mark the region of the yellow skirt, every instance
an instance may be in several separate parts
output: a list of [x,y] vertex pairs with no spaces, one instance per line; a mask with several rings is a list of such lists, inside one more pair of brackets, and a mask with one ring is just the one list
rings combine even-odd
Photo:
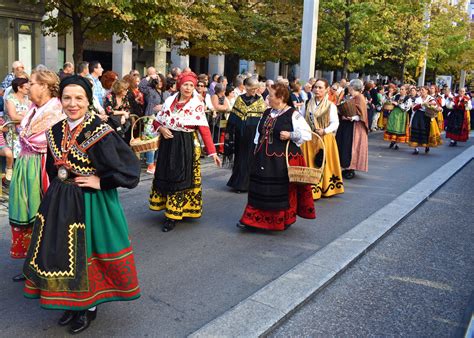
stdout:
[[385,130],[387,125],[388,117],[384,117],[383,111],[381,111],[379,115],[379,117],[377,123],[377,127],[380,129]]
[[439,130],[440,131],[444,130],[444,121],[443,112],[441,111],[442,112],[438,112],[438,114],[436,118]]
[[[342,171],[340,165],[339,155],[337,145],[334,134],[330,133],[325,135],[323,139],[326,151],[326,163],[323,170],[323,174],[321,180],[318,185],[312,185],[312,192],[313,200],[316,200],[322,197],[330,197],[334,195],[344,193],[344,189],[342,177]],[[320,142],[316,141],[310,142],[309,141],[304,143],[301,147],[307,166],[313,168],[315,167],[314,160],[315,157],[321,147]]]
[[438,121],[434,118],[431,119],[430,127],[429,142],[427,146],[430,147],[437,147],[442,144],[442,142]]
[[177,220],[181,220],[185,217],[194,218],[199,218],[202,214],[202,198],[201,177],[200,162],[201,148],[195,132],[194,137],[194,141],[193,174],[193,183],[190,189],[175,192],[167,195],[163,195],[157,191],[152,187],[149,200],[149,209],[156,211],[165,210],[165,216],[170,219]]

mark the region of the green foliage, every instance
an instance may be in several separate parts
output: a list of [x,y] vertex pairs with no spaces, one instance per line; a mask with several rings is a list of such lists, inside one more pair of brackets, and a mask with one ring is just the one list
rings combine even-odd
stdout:
[[345,72],[358,70],[375,62],[387,47],[389,41],[388,26],[385,22],[384,0],[320,0],[317,61],[319,67],[332,69],[343,68]]
[[[45,0],[46,12],[57,10],[58,16],[52,16],[42,24],[46,34],[74,32],[75,61],[81,60],[84,41],[109,38],[113,34],[144,45],[159,39],[171,39],[177,44],[188,41],[181,53],[202,56],[221,53],[237,55],[243,59],[259,61],[282,61],[295,64],[299,61],[303,10],[303,0],[86,0]],[[413,81],[416,77],[415,72],[421,58],[426,52],[428,57],[428,69],[433,77],[437,74],[456,74],[462,69],[474,69],[473,39],[468,37],[471,29],[464,5],[451,6],[447,0],[320,0],[317,48],[317,69],[343,69],[345,73],[352,71],[362,71],[394,76]],[[424,13],[429,8],[431,21],[429,27],[425,26]]]
[[470,69],[474,68],[474,60],[473,56],[474,40],[470,37],[471,26],[465,8],[466,3],[463,1],[459,4],[455,6],[450,5],[449,1],[445,0],[432,1],[431,8],[431,17],[429,30],[427,67],[433,80],[437,74],[453,74],[458,75],[461,69]]

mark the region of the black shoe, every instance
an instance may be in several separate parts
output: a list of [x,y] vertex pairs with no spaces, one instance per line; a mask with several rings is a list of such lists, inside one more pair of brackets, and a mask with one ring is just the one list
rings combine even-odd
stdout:
[[451,139],[449,146],[452,147],[457,146],[457,141],[452,141]]
[[58,321],[58,323],[60,326],[64,326],[68,324],[75,319],[78,313],[79,313],[78,311],[66,310]]
[[21,282],[26,280],[26,278],[23,273],[17,275],[13,277],[12,276],[12,280],[15,282]]
[[396,143],[392,141],[389,146],[389,149],[392,149],[395,145]]
[[164,232],[168,232],[173,230],[176,224],[176,222],[175,221],[170,219],[166,219],[163,225],[162,226],[162,231]]
[[78,311],[76,316],[74,320],[72,321],[69,332],[72,334],[76,334],[81,332],[88,328],[90,324],[96,317],[97,313],[97,309],[93,311],[86,310],[84,311]]
[[419,154],[419,150],[417,149],[415,149],[412,154],[414,155],[418,155]]
[[399,150],[399,146],[397,145],[395,145],[394,148],[394,150]]
[[239,222],[237,224],[236,222],[236,227],[242,230],[246,230],[247,228],[247,226]]
[[425,152],[426,154],[429,153],[430,149],[429,147],[425,147]]
[[346,179],[351,179],[355,177],[355,171],[353,170],[347,170],[346,173]]

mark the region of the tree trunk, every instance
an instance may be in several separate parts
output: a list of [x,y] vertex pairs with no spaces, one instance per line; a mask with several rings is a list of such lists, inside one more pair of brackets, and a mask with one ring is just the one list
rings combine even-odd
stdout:
[[73,42],[74,50],[73,55],[74,63],[76,64],[82,61],[83,61],[84,44],[85,40],[81,25],[81,20],[80,16],[76,13],[72,13],[73,33]]
[[350,24],[349,20],[351,16],[350,9],[349,11],[349,7],[351,4],[351,0],[346,0],[345,20],[344,25],[344,30],[345,28],[344,35],[344,54],[343,63],[342,78],[348,78],[349,58],[348,60],[347,54],[350,50],[351,46],[351,37]]
[[402,61],[401,69],[400,80],[402,85],[404,84],[405,78],[406,65],[406,61],[404,58]]

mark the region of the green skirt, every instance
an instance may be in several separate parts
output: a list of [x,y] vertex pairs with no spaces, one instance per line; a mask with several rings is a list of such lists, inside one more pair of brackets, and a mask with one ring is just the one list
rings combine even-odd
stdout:
[[23,271],[27,279],[23,294],[28,298],[39,298],[42,307],[52,309],[84,310],[105,302],[121,300],[132,300],[140,297],[140,292],[132,247],[128,235],[128,227],[116,189],[101,191],[84,191],[74,185],[64,183],[56,179],[51,184],[41,204],[34,226],[33,237]]
[[387,132],[398,135],[405,135],[406,131],[407,113],[398,107],[395,107],[391,113],[388,118],[386,130]]
[[41,177],[42,173],[41,166],[42,155],[38,154],[33,154],[19,157],[16,161],[10,186],[9,205],[9,220],[11,225],[17,227],[31,227],[35,219],[41,200],[42,196]]

